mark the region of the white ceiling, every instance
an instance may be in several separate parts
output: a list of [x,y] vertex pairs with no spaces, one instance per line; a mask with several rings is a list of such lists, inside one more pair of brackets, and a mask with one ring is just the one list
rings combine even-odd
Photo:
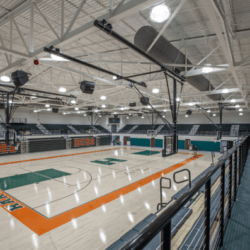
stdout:
[[[187,81],[184,85],[181,101],[180,111],[184,113],[187,109],[194,108],[189,103],[197,103],[216,112],[218,107],[217,102],[210,99],[207,95],[219,93],[225,88],[229,89],[229,94],[223,94],[224,102],[230,103],[233,98],[246,113],[249,109],[250,75],[249,71],[250,61],[250,1],[242,0],[221,0],[220,2],[225,12],[220,15],[215,0],[170,0],[164,1],[150,0],[85,0],[18,0],[12,1],[0,0],[0,75],[6,74],[10,75],[14,70],[20,69],[31,73],[30,80],[24,87],[58,93],[61,86],[67,89],[66,94],[74,94],[77,98],[77,105],[72,105],[69,98],[64,98],[58,102],[48,101],[39,98],[35,99],[20,96],[16,98],[16,102],[26,104],[26,109],[46,111],[45,103],[50,103],[52,107],[59,108],[60,112],[76,112],[73,108],[78,107],[82,112],[90,106],[100,110],[103,103],[107,106],[103,111],[125,113],[135,113],[146,107],[140,104],[138,94],[130,88],[125,80],[119,81],[114,81],[111,76],[72,62],[63,62],[42,60],[51,56],[43,52],[43,47],[53,45],[69,55],[123,75],[131,75],[160,69],[146,59],[93,26],[94,19],[102,20],[104,18],[110,22],[116,32],[133,42],[136,31],[144,25],[151,25],[163,35],[166,39],[183,52],[197,69],[191,72],[182,72],[186,75],[202,74],[202,68],[204,64],[211,64],[213,68],[221,64],[220,69],[204,75],[217,90],[212,93],[208,91],[203,93],[192,87]],[[158,110],[169,109],[169,104],[166,83],[163,73],[158,73],[135,78],[136,80],[146,82],[147,88],[139,87]],[[152,6],[163,2],[169,7],[174,18],[165,30],[161,30],[165,23],[157,24],[150,21],[149,14]],[[84,80],[94,81],[96,85],[93,95],[84,94],[80,92],[78,83]],[[137,102],[137,106],[130,112],[126,108],[130,102]],[[160,89],[159,94],[153,94],[152,89],[156,87]],[[39,66],[33,64],[34,59],[39,59]],[[107,98],[104,102],[99,98],[104,94]],[[179,4],[184,4],[175,16]],[[120,109],[125,107],[124,112]]]

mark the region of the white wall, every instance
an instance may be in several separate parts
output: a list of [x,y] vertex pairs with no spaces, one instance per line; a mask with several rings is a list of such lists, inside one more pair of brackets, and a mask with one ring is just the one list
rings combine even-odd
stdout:
[[[33,111],[30,111],[18,109],[14,114],[12,118],[27,118],[27,122],[30,123],[38,123],[59,124],[90,124],[90,122],[88,118],[83,116],[83,114],[77,115],[64,115],[60,114],[52,113],[52,111],[48,111],[47,113],[43,112],[34,113]],[[5,119],[5,115],[3,110],[0,111],[1,116]]]
[[[46,123],[57,124],[55,123],[64,124],[90,124],[90,118],[83,116],[83,114],[76,115],[76,114],[69,115],[65,115],[52,113],[52,111],[35,113],[32,111],[22,109],[18,109],[14,114],[13,118],[27,118],[27,123]],[[250,117],[249,113],[245,112],[243,116],[239,116],[239,112],[225,112],[223,115],[223,123],[231,123],[235,124],[246,123],[250,123]],[[204,124],[212,123],[202,114],[193,114],[187,118],[186,118],[184,114],[180,114],[178,118],[178,124]],[[151,124],[152,115],[148,116],[144,114],[144,119],[137,116],[129,117],[129,119],[126,119],[126,116],[119,116],[121,122],[118,126],[118,132],[122,128],[127,124]],[[97,123],[97,124],[101,125],[109,130],[111,129],[108,122],[109,116],[105,116],[100,118]],[[170,113],[166,113],[166,118],[171,124],[172,120]],[[215,123],[219,123],[219,116],[215,117],[210,117]],[[157,124],[163,124],[163,121],[159,118],[154,122]],[[3,110],[1,110],[0,113],[3,119],[5,119],[5,115]],[[97,117],[93,120],[96,121]]]
[[[224,113],[223,116],[223,123],[230,123],[235,124],[246,123],[250,123],[250,117],[249,113],[244,113],[244,115],[243,116],[239,116],[239,112],[231,112],[229,113]],[[212,123],[202,114],[193,114],[190,116],[186,118],[184,114],[180,114],[178,118],[178,123],[181,124],[207,124]],[[143,118],[137,116],[128,118],[127,120],[124,116],[125,124],[150,124],[152,120],[152,115],[148,116],[144,114],[144,119],[141,119]],[[172,119],[170,113],[166,113],[165,118],[171,123],[172,123]],[[219,117],[218,115],[215,117],[211,117],[211,118],[215,123],[219,123]],[[164,124],[162,120],[159,117],[155,123],[158,124]]]

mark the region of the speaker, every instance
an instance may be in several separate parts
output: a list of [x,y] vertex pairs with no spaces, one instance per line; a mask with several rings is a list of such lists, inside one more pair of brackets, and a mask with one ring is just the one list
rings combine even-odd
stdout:
[[140,101],[143,105],[148,105],[149,103],[149,98],[147,97],[142,97],[141,96]]
[[191,115],[192,114],[192,110],[187,110],[186,113],[186,115]]
[[136,102],[131,102],[133,103],[129,103],[130,108],[131,107],[135,107],[136,106]]
[[78,84],[80,84],[80,88],[83,93],[89,94],[93,94],[95,86],[95,83],[88,81],[83,81]]
[[16,71],[11,73],[11,77],[16,87],[20,87],[24,85],[29,80],[28,73],[25,72],[20,70],[18,70]]
[[58,113],[58,109],[56,108],[52,108],[52,113]]

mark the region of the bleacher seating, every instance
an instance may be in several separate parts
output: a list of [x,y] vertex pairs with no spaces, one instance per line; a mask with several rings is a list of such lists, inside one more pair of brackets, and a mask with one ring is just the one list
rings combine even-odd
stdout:
[[239,128],[239,135],[242,136],[250,133],[250,124],[241,124]]
[[192,124],[177,124],[177,133],[180,135],[185,135],[189,134],[189,133],[193,126]]
[[107,129],[100,125],[94,125],[94,127],[100,131],[102,133],[110,133]]
[[147,125],[143,124],[140,124],[133,132],[132,130],[132,134],[147,134],[147,131],[150,130],[155,130],[157,129],[159,125],[154,125],[153,128],[151,124],[145,124]]
[[51,134],[74,134],[73,130],[72,132],[71,129],[65,124],[42,124],[47,130],[51,132]]
[[120,133],[126,133],[136,125],[134,124],[130,125],[132,124],[128,124],[124,126],[119,132]]
[[25,134],[26,132],[27,136],[29,134],[33,135],[35,134],[40,135],[43,133],[37,128],[36,124],[19,124],[11,123],[10,128],[10,129],[14,129],[17,133],[18,135]]
[[217,134],[217,130],[215,126],[212,124],[201,124],[197,132],[196,131],[196,135],[215,135]]

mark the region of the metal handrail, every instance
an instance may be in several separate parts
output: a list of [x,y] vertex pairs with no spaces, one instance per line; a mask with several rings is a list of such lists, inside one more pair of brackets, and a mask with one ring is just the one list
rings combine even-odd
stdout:
[[210,170],[202,177],[187,191],[177,199],[175,203],[164,211],[158,216],[147,226],[143,229],[122,247],[121,250],[140,250],[144,248],[158,233],[164,229],[169,231],[169,227],[171,220],[179,211],[195,194],[205,184],[209,182],[213,174],[226,163],[224,162],[229,159],[232,155],[249,137],[248,135],[238,144],[234,146],[231,150],[229,150],[227,156],[221,157],[218,162],[214,164],[214,167]]
[[[160,205],[162,209],[163,205],[165,205],[168,203],[163,203],[162,200],[162,190],[163,188],[167,189],[171,189],[171,180],[170,178],[162,177],[160,179],[160,203],[157,204],[157,210],[159,210]],[[169,181],[169,185],[168,187],[164,186],[162,186],[162,180],[167,180]]]
[[[183,169],[179,171],[176,171],[173,175],[174,182],[178,184],[188,181],[189,181],[189,190],[191,187],[191,174],[190,170],[186,169]],[[176,181],[176,177],[175,179],[176,174],[181,173],[179,172],[184,172],[182,171],[187,171],[189,175],[189,179],[188,179],[181,181]]]

